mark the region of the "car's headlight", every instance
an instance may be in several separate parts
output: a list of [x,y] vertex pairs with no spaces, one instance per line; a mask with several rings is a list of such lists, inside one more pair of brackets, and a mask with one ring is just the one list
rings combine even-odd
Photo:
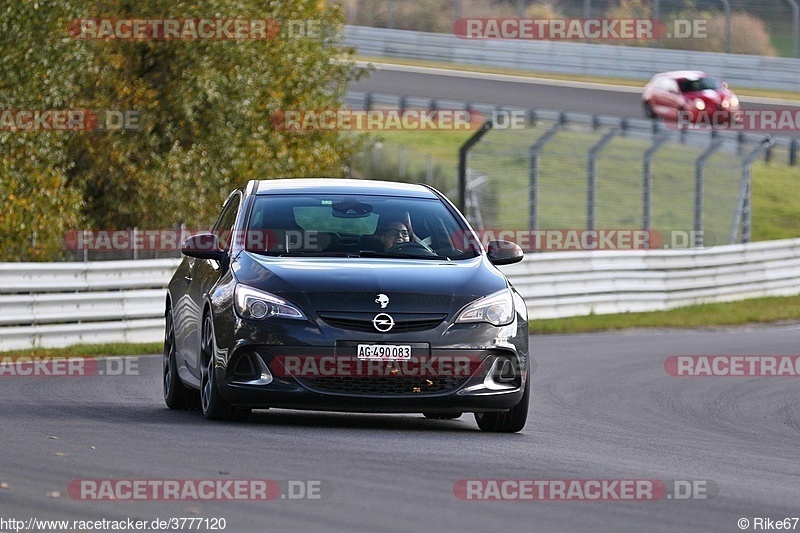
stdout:
[[739,105],[739,100],[737,96],[735,95],[731,95],[730,100],[730,105],[734,107],[735,107]]
[[464,323],[487,322],[496,326],[508,325],[512,321],[514,314],[514,307],[512,295],[510,289],[504,289],[488,296],[479,299],[466,306],[459,314],[456,323]]
[[243,318],[250,319],[262,319],[271,317],[275,317],[295,319],[306,319],[305,315],[296,307],[272,294],[255,289],[241,284],[237,284],[235,289],[234,300],[237,313]]
[[699,111],[705,110],[706,106],[704,101],[700,99],[699,99],[695,101],[695,106]]

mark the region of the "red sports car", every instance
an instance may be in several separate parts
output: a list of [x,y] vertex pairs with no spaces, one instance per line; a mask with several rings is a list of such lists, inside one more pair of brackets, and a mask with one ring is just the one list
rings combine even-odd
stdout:
[[732,117],[737,120],[741,110],[738,97],[729,89],[726,83],[721,83],[700,71],[674,71],[656,74],[646,85],[642,96],[645,113],[650,118],[662,117],[667,120],[676,120],[692,122],[707,121],[713,124],[728,122]]

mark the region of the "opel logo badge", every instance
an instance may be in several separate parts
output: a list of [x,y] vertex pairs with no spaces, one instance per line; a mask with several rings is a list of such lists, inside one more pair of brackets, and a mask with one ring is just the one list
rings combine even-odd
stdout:
[[391,330],[394,326],[394,322],[393,318],[389,315],[385,313],[379,313],[373,318],[372,323],[376,330],[380,332],[385,333]]

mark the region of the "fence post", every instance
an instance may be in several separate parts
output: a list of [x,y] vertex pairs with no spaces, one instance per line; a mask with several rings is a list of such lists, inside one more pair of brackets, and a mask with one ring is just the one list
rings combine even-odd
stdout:
[[458,189],[459,195],[458,202],[458,207],[463,213],[466,206],[466,185],[467,157],[469,151],[493,126],[491,121],[486,121],[479,130],[476,131],[459,149],[458,176]]
[[406,175],[406,148],[403,144],[398,147],[398,176],[401,180],[405,179]]
[[662,134],[654,140],[653,144],[646,150],[644,155],[643,176],[643,230],[651,230],[651,224],[652,212],[651,208],[652,194],[652,160],[657,152],[670,138],[669,134]]
[[793,58],[800,58],[800,8],[796,0],[787,0],[791,5],[793,17]]
[[536,231],[538,228],[538,192],[539,170],[539,153],[546,143],[550,141],[565,125],[559,122],[551,126],[531,147],[529,153],[529,178],[530,182],[529,195],[529,217],[528,226],[531,231]]
[[425,183],[428,185],[433,185],[433,165],[432,158],[431,154],[426,154],[426,174]]
[[762,140],[760,144],[749,153],[742,162],[742,176],[739,193],[737,201],[737,207],[731,229],[729,240],[729,244],[735,244],[736,235],[741,221],[742,224],[742,242],[746,243],[750,242],[751,236],[751,212],[750,207],[751,185],[751,167],[753,162],[760,157],[761,153],[769,148],[775,142],[769,135]]
[[587,175],[588,182],[587,193],[587,230],[591,231],[595,229],[596,217],[596,158],[600,151],[616,136],[622,131],[620,128],[615,128],[602,137],[589,151]]
[[724,49],[725,53],[731,53],[731,8],[729,0],[721,0],[722,5],[723,4],[725,20],[725,32]]
[[722,145],[722,141],[718,140],[714,140],[711,144],[698,158],[695,163],[695,189],[694,238],[693,247],[701,247],[703,244],[703,217],[704,183],[704,166],[706,162]]

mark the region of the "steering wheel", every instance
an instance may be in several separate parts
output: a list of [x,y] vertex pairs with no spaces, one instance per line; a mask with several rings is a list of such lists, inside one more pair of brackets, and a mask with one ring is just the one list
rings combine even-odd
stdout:
[[411,255],[428,256],[437,256],[437,254],[423,244],[415,242],[403,242],[395,245],[389,248],[384,252],[389,253],[402,253]]

